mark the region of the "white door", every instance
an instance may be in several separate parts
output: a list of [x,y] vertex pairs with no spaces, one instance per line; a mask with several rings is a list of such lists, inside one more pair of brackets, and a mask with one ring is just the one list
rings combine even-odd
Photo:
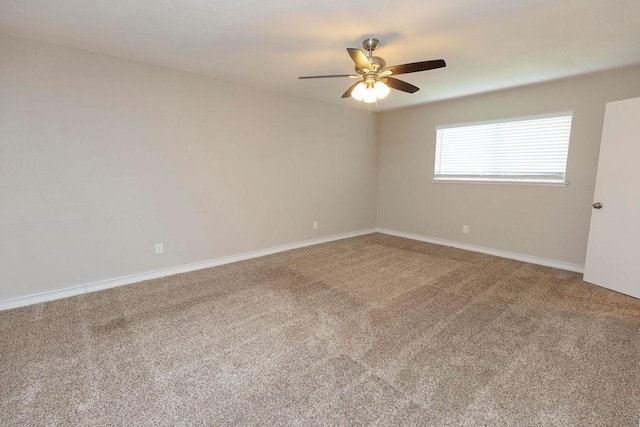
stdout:
[[584,280],[640,299],[640,97],[622,101],[607,103],[606,108],[592,212],[585,267]]

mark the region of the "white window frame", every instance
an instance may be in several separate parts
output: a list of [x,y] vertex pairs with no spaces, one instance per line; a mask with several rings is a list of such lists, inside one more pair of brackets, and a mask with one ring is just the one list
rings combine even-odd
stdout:
[[436,140],[432,182],[437,183],[461,183],[484,184],[501,184],[522,185],[565,186],[569,183],[566,178],[568,164],[569,148],[571,133],[567,142],[567,150],[564,174],[564,177],[556,179],[535,177],[527,179],[526,175],[518,176],[501,177],[494,175],[490,176],[474,175],[466,175],[459,177],[449,175],[439,176],[436,174],[437,168],[439,144],[438,130],[466,127],[470,127],[491,124],[499,124],[550,118],[570,116],[570,134],[573,126],[573,110],[563,112],[495,120],[447,125],[443,125],[435,127],[436,135]]

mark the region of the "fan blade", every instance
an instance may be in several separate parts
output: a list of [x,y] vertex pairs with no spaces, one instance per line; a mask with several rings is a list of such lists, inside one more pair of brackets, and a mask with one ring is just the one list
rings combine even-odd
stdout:
[[346,98],[350,97],[352,92],[356,86],[360,83],[362,82],[358,81],[351,86],[349,88],[342,96],[342,98]]
[[352,78],[356,78],[360,77],[360,76],[353,74],[343,74],[339,75],[326,75],[312,76],[308,76],[298,77],[298,79],[307,79],[326,78],[345,77]]
[[411,63],[386,67],[385,70],[390,70],[394,75],[411,73],[425,71],[433,69],[441,68],[446,66],[446,62],[442,59],[434,60]]
[[418,92],[419,88],[413,85],[403,81],[390,77],[385,78],[387,79],[382,80],[390,87],[404,92],[413,93]]
[[362,50],[354,48],[346,48],[349,54],[359,70],[367,70],[372,71],[372,65],[367,57]]

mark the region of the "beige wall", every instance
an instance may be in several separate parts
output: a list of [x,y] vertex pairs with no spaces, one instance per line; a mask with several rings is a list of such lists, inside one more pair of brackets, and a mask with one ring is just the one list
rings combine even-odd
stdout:
[[[0,35],[0,301],[195,262],[376,226],[376,209],[379,227],[583,265],[605,102],[640,96],[640,67],[376,114],[287,96],[148,65]],[[567,176],[569,187],[431,183],[436,125],[530,115],[575,110]],[[162,241],[166,254],[155,256],[152,246]],[[470,234],[461,233],[463,223],[470,226]],[[321,228],[311,230],[316,219]]]
[[[377,117],[364,111],[276,94],[176,71],[0,35],[0,300],[53,290],[326,236],[376,226]],[[154,243],[163,242],[165,254],[154,255]],[[314,220],[319,221],[319,230],[311,230]]]
[[[593,75],[382,113],[379,120],[378,226],[385,228],[579,265],[584,263],[604,111],[606,102],[640,96],[640,67]],[[532,115],[562,111],[575,111],[570,144],[567,173],[568,187],[443,183],[432,183],[435,146],[435,126]],[[463,224],[470,225],[470,234],[462,234]]]

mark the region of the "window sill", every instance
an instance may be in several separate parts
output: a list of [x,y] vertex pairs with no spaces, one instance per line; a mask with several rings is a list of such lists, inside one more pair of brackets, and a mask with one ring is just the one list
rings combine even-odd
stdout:
[[452,183],[469,184],[512,185],[540,186],[566,187],[569,183],[566,181],[552,181],[530,180],[506,180],[484,179],[478,179],[462,178],[458,179],[452,178],[445,178],[441,179],[436,178],[432,179],[432,183]]

